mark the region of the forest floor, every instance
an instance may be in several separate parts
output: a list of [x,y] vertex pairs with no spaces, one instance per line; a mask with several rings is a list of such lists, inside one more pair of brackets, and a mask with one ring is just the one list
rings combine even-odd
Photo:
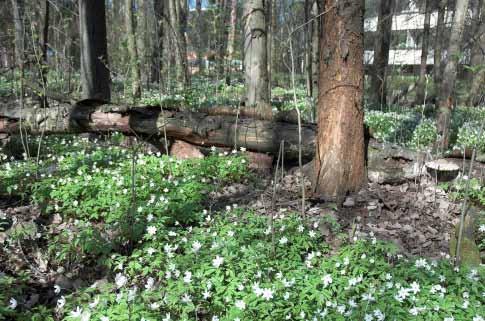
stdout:
[[[450,239],[452,237],[462,209],[462,202],[453,199],[428,175],[424,175],[418,179],[402,181],[398,184],[385,184],[371,182],[357,193],[348,196],[340,207],[333,203],[322,202],[310,198],[305,201],[304,216],[318,228],[325,237],[325,241],[334,246],[333,251],[337,251],[340,244],[338,234],[342,233],[352,238],[374,238],[391,242],[398,246],[400,253],[407,257],[418,256],[434,259],[449,257]],[[250,209],[262,215],[267,215],[272,212],[277,215],[293,212],[301,213],[301,197],[300,172],[297,166],[284,171],[284,175],[275,188],[273,183],[274,173],[258,172],[257,179],[242,183],[235,183],[219,187],[218,191],[212,192],[205,206],[213,211],[220,211],[227,207],[236,206],[242,209]],[[0,213],[14,219],[16,223],[36,220],[54,235],[71,226],[74,222],[64,222],[59,215],[55,215],[48,221],[42,221],[40,209],[19,197],[3,195],[0,199]],[[27,268],[37,277],[40,283],[60,282],[56,277],[59,271],[48,271],[48,265],[37,252],[26,253],[20,246],[14,256],[5,257],[0,250],[0,268],[5,269],[7,265],[14,265],[13,270],[21,270]],[[485,168],[485,164],[477,163],[473,173],[474,177],[482,179]],[[305,176],[306,196],[311,194],[311,181]],[[463,161],[456,159],[448,159],[461,166]],[[4,242],[5,233],[0,233],[0,243]],[[466,168],[470,165],[467,160]]]
[[[353,240],[387,241],[397,246],[399,256],[409,259],[420,257],[432,260],[439,259],[450,259],[450,245],[462,208],[461,202],[457,200],[430,176],[424,173],[413,178],[393,177],[391,183],[372,179],[361,191],[347,196],[341,206],[308,197],[311,193],[311,183],[307,176],[304,180],[306,198],[303,216],[310,229],[319,232],[319,240],[328,245],[329,255],[338,257],[339,251]],[[42,214],[42,210],[25,198],[3,195],[0,199],[0,217],[10,217],[17,226],[33,222],[42,229],[43,237],[32,235],[27,242],[10,243],[8,250],[0,248],[0,277],[5,270],[8,274],[29,273],[29,289],[22,300],[24,310],[41,305],[55,308],[58,295],[55,291],[55,286],[59,286],[64,291],[72,293],[86,289],[87,285],[109,281],[110,270],[93,261],[86,260],[64,267],[53,267],[46,257],[47,240],[53,240],[64,231],[80,231],[77,220],[64,218],[62,213],[46,216]],[[278,184],[274,185],[275,169],[253,172],[248,179],[219,185],[208,194],[202,206],[216,215],[236,208],[242,212],[252,212],[262,217],[271,216],[280,218],[301,212],[301,173],[298,167],[287,167],[277,180]],[[378,169],[370,167],[370,171],[396,170],[411,166],[413,161],[389,158],[384,160]],[[483,180],[485,165],[477,162],[474,166],[473,177]],[[5,243],[8,234],[0,232],[0,244]],[[461,167],[464,161],[457,159],[448,159]],[[466,160],[465,165],[466,171],[470,165]],[[104,225],[102,221],[93,225]]]
[[[359,192],[347,197],[340,208],[333,203],[324,203],[310,199],[306,200],[304,214],[310,220],[327,222],[318,226],[327,237],[326,241],[337,245],[338,241],[333,231],[337,230],[353,237],[373,237],[395,243],[404,256],[421,256],[434,259],[449,257],[449,242],[460,216],[462,205],[461,201],[454,200],[427,174],[418,180],[408,180],[399,184],[382,184],[371,182]],[[259,187],[236,185],[226,186],[220,194],[224,200],[218,203],[219,208],[236,203],[240,206],[255,210],[260,214],[268,213],[268,209],[272,207],[274,187],[271,174],[263,178]],[[300,173],[297,167],[286,172],[281,182],[277,186],[274,208],[277,213],[294,212],[301,213],[301,194]],[[485,164],[475,165],[474,175],[478,178],[482,175]],[[306,195],[311,192],[309,179],[305,177]],[[452,162],[461,163],[458,159],[448,159]]]

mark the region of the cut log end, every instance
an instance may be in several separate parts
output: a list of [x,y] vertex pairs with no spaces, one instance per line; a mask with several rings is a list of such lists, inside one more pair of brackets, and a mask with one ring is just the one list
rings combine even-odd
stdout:
[[443,159],[432,161],[425,164],[428,173],[439,182],[445,182],[450,181],[454,179],[458,176],[460,170],[459,166],[453,163]]

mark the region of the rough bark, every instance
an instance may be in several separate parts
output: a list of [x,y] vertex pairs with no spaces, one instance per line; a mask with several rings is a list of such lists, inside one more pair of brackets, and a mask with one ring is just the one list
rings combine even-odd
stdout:
[[[235,146],[244,147],[251,151],[272,153],[278,152],[281,139],[285,141],[285,160],[296,160],[298,156],[298,128],[296,124],[287,122],[262,120],[222,112],[218,115],[196,112],[172,110],[162,110],[158,107],[134,107],[106,104],[93,100],[85,100],[72,105],[68,104],[63,104],[55,108],[36,109],[32,108],[20,110],[17,104],[0,106],[0,133],[14,134],[19,132],[20,119],[22,119],[22,130],[35,134],[94,132],[121,132],[129,135],[136,134],[140,136],[163,136],[165,130],[168,137],[181,140],[200,146],[216,146],[232,148]],[[307,124],[302,127],[302,136],[305,143],[302,147],[303,159],[309,160],[313,157],[315,150],[315,125]]]
[[480,10],[477,16],[478,21],[476,22],[477,26],[474,34],[475,38],[472,46],[471,55],[471,64],[473,68],[478,68],[478,72],[474,73],[468,98],[468,105],[477,107],[484,98],[485,78],[485,0],[482,0]]
[[431,8],[431,0],[425,0],[425,12],[424,25],[422,39],[422,46],[420,66],[420,74],[417,86],[416,101],[417,104],[424,104],[427,81],[426,82],[427,68],[427,62],[429,43],[430,30]]
[[133,13],[133,0],[125,0],[124,17],[126,28],[127,46],[129,58],[129,65],[131,72],[132,92],[133,98],[140,98],[141,96],[140,63],[135,32],[135,25]]
[[378,106],[386,105],[387,87],[387,73],[392,26],[392,10],[394,6],[394,0],[380,0],[378,11],[378,18],[376,35],[375,39],[374,56],[373,66],[370,77],[370,100],[371,104]]
[[264,110],[270,109],[269,100],[267,58],[267,52],[266,17],[265,13],[264,0],[249,0],[244,2],[244,63],[245,69],[246,97],[248,106],[255,106],[259,109]]
[[81,72],[82,98],[95,98],[110,101],[110,78],[108,66],[107,44],[106,31],[106,23],[105,2],[94,0],[79,0],[80,41],[81,61]]
[[225,77],[226,85],[230,85],[231,83],[232,61],[234,58],[235,41],[236,33],[237,11],[237,0],[231,0],[231,4],[230,21],[228,37],[227,44],[227,58],[228,64]]
[[453,106],[453,99],[455,83],[457,77],[459,57],[465,23],[466,14],[468,6],[468,0],[456,0],[455,10],[447,53],[447,61],[443,72],[443,76],[438,104],[438,118],[437,125],[439,136],[438,146],[443,150],[447,149],[449,145],[449,129],[451,113]]
[[324,30],[333,30],[322,34],[321,38],[322,44],[318,110],[318,131],[315,161],[315,174],[313,182],[313,190],[315,195],[327,199],[339,199],[347,193],[358,190],[363,184],[366,176],[364,130],[363,121],[364,112],[363,107],[364,68],[363,59],[364,52],[363,37],[364,33],[363,26],[364,0],[321,0],[323,10],[328,11],[324,20]]

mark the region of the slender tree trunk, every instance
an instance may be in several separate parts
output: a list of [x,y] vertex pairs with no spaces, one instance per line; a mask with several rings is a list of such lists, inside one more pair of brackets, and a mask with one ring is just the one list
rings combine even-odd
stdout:
[[[13,11],[13,16],[15,32],[15,58],[16,66],[21,72],[21,77],[23,80],[24,76],[25,46],[24,14],[25,9],[23,0],[11,0]],[[22,91],[21,96],[23,98],[23,93]],[[23,91],[23,87],[21,90]]]
[[327,199],[335,199],[339,200],[349,192],[356,191],[363,186],[366,176],[364,145],[363,104],[364,70],[363,58],[364,52],[364,30],[363,26],[364,0],[321,0],[323,11],[328,11],[324,20],[324,30],[332,30],[332,32],[321,33],[322,48],[319,93],[318,128],[316,148],[315,171],[313,184],[314,194]]
[[313,49],[312,42],[312,22],[310,22],[311,16],[312,3],[311,5],[312,0],[304,0],[304,22],[307,23],[304,28],[305,55],[305,72],[306,80],[307,96],[310,97],[312,96],[312,53]]
[[141,87],[146,86],[148,89],[150,84],[149,81],[148,63],[149,57],[148,51],[149,45],[149,36],[150,32],[148,22],[148,16],[149,0],[137,0],[138,4],[136,17],[137,25],[136,30],[137,50],[139,58],[140,73],[141,79]]
[[133,98],[136,99],[141,97],[141,89],[140,62],[139,58],[137,45],[135,31],[135,25],[133,13],[133,0],[125,0],[125,20],[128,52],[129,54],[129,66],[131,71],[132,91]]
[[81,61],[81,72],[82,98],[94,98],[110,101],[110,76],[108,66],[107,44],[106,31],[106,23],[105,2],[94,0],[79,0],[80,41]]
[[417,87],[416,103],[419,104],[424,103],[426,87],[427,63],[428,52],[429,44],[430,28],[431,10],[431,0],[425,0],[425,11],[424,26],[422,38],[422,47],[420,67],[420,74]]
[[435,93],[436,96],[439,97],[440,86],[442,77],[442,61],[444,41],[443,41],[445,29],[445,24],[446,6],[449,0],[438,0],[438,13],[436,31],[434,49],[434,62],[433,73]]
[[370,79],[370,100],[371,104],[378,106],[386,105],[387,89],[387,72],[392,26],[392,11],[394,4],[394,0],[380,0],[380,3],[378,11],[378,18],[374,52],[374,57],[373,66]]
[[157,83],[161,82],[160,75],[162,67],[162,52],[163,48],[164,28],[165,23],[163,19],[164,9],[164,0],[154,0],[153,6],[154,10],[155,26],[155,40],[153,43],[152,55],[151,60],[151,81]]
[[437,126],[439,135],[439,146],[443,151],[449,147],[449,128],[451,113],[453,107],[455,82],[457,77],[459,57],[465,24],[465,20],[468,6],[468,0],[457,0],[455,7],[455,14],[454,14],[447,54],[447,60],[443,74],[443,78],[439,98],[438,122]]
[[[319,62],[320,58],[320,38],[322,22],[323,17],[318,17],[312,23],[311,33],[312,35],[312,58],[311,62],[312,66],[312,86],[311,84],[312,97],[316,100],[318,97],[318,89],[319,85],[318,81],[319,79],[320,66]],[[315,0],[312,7],[312,17],[316,17],[319,13],[319,1]]]
[[226,25],[226,0],[218,0],[217,3],[218,9],[218,13],[216,21],[216,37],[217,41],[216,56],[217,70],[218,74],[222,76],[224,74],[226,58],[226,48],[227,34],[228,36]]
[[228,61],[227,69],[225,74],[226,78],[225,77],[226,85],[230,85],[231,83],[232,62],[234,58],[235,41],[236,33],[237,11],[237,0],[231,0],[231,5],[230,22],[228,38],[227,43],[227,63]]
[[[202,74],[204,70],[203,52],[203,43],[201,35],[196,37],[197,55],[197,63],[200,75],[201,74]],[[199,33],[202,33],[204,29],[203,26],[204,24],[202,12],[202,0],[196,0],[197,23],[197,28]]]
[[187,48],[189,42],[188,37],[187,31],[188,21],[188,0],[180,0],[177,4],[178,15],[180,23],[180,32],[183,38],[182,46],[182,58],[184,66],[184,75],[185,81],[187,86],[190,85],[190,70],[188,61]]
[[175,62],[176,74],[177,82],[183,87],[187,86],[189,82],[187,57],[186,40],[183,29],[180,19],[181,10],[179,0],[168,0],[169,9],[170,23],[171,25],[172,33],[174,36],[175,48]]
[[268,90],[267,47],[267,42],[264,0],[249,0],[244,2],[244,13],[243,17],[244,21],[244,58],[245,70],[246,92],[247,105],[252,107],[256,106],[262,113],[271,113],[271,107],[269,104],[270,99]]
[[271,98],[271,94],[272,86],[271,82],[272,72],[272,60],[271,55],[272,53],[273,35],[274,30],[271,23],[273,13],[272,11],[273,7],[273,3],[277,0],[266,0],[265,6],[266,8],[266,26],[267,42],[266,40],[267,48],[267,63],[268,85],[268,89],[270,100]]
[[268,66],[268,85],[269,95],[271,98],[271,90],[273,86],[273,73],[276,71],[277,67],[275,63],[276,51],[276,39],[275,35],[277,31],[277,6],[278,0],[272,0],[267,4],[270,6],[269,21],[268,19],[269,28],[267,42],[268,58],[267,62]]
[[479,8],[480,12],[477,16],[478,21],[476,22],[477,24],[476,32],[472,33],[477,36],[476,37],[472,46],[471,55],[471,64],[473,68],[479,67],[479,70],[473,74],[470,92],[468,98],[468,105],[475,106],[479,104],[481,100],[485,98],[485,50],[485,1],[481,0],[481,5]]
[[42,108],[48,108],[48,100],[44,93],[47,90],[47,81],[48,63],[48,59],[47,55],[49,39],[48,40],[49,35],[50,13],[50,7],[49,0],[45,0],[43,8],[43,24],[42,37],[41,54],[41,58],[39,62],[39,76],[41,84],[41,88],[44,92],[40,92],[38,98],[40,102]]

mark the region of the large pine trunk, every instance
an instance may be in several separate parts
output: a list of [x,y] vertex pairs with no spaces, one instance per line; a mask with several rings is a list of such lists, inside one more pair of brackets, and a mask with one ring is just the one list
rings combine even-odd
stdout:
[[267,64],[267,45],[266,22],[266,11],[264,5],[264,0],[249,0],[244,2],[244,62],[245,70],[246,98],[248,106],[255,107],[263,113],[272,111],[269,105],[268,75]]
[[438,108],[438,118],[437,125],[439,136],[438,147],[443,151],[449,147],[449,129],[451,114],[454,102],[453,98],[454,94],[455,82],[457,77],[459,57],[465,24],[465,20],[468,6],[468,0],[456,0],[455,10],[447,53],[447,59],[442,77],[441,89],[439,95]]
[[358,190],[365,181],[366,173],[363,116],[363,104],[364,68],[363,61],[364,48],[363,43],[363,22],[364,0],[322,0],[324,11],[328,11],[324,20],[324,30],[333,30],[322,34],[321,68],[319,81],[318,128],[315,162],[315,172],[313,184],[314,194],[327,199],[339,199],[347,193]]
[[380,0],[378,15],[377,30],[375,34],[374,58],[372,71],[370,77],[370,89],[369,94],[371,104],[378,106],[386,105],[387,87],[387,73],[391,37],[392,25],[392,12],[394,0]]
[[106,23],[105,2],[94,0],[79,0],[80,41],[81,61],[81,72],[82,98],[95,98],[110,101],[110,78],[108,66]]

